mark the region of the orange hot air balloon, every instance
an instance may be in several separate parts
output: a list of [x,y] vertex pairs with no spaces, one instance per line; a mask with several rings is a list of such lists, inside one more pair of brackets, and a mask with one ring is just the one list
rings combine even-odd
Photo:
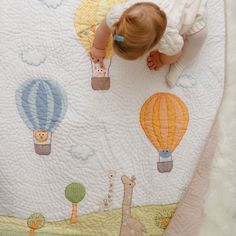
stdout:
[[146,135],[154,146],[159,152],[159,162],[157,163],[157,167],[158,171],[162,173],[172,171],[173,165],[172,154],[178,145],[181,141],[187,129],[189,121],[189,115],[188,110],[186,106],[180,98],[175,95],[168,93],[157,93],[152,96],[146,101],[142,107],[140,115],[140,122],[143,129]]

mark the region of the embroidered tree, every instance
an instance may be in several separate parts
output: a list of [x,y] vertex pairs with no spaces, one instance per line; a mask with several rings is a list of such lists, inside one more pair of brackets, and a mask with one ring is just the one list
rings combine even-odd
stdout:
[[45,223],[45,219],[43,215],[39,213],[34,213],[36,214],[32,214],[29,218],[28,217],[27,224],[30,229],[29,234],[27,235],[31,236],[34,236],[35,234],[35,230],[39,229],[43,227]]
[[166,229],[174,215],[176,210],[176,207],[173,207],[169,208],[163,209],[165,208],[163,208],[157,211],[157,214],[155,218],[155,222],[156,226],[164,230]]
[[78,203],[82,201],[84,198],[86,194],[86,190],[84,186],[82,184],[78,183],[70,183],[65,189],[65,196],[72,204],[72,211],[71,216],[70,223],[73,224],[77,223],[78,215],[77,209],[78,207]]

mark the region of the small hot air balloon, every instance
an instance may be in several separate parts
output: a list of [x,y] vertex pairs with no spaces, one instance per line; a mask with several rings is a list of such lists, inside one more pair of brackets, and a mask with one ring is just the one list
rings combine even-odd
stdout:
[[16,104],[20,115],[23,120],[29,129],[33,131],[33,135],[34,141],[35,152],[40,155],[49,155],[51,152],[51,148],[52,134],[63,119],[65,115],[67,108],[67,97],[65,93],[58,83],[52,80],[44,79],[35,79],[24,82],[16,92]]
[[157,168],[160,173],[172,171],[173,165],[172,154],[175,150],[178,145],[181,141],[187,129],[189,120],[189,115],[188,110],[186,106],[180,98],[175,95],[168,93],[157,93],[152,96],[146,101],[142,107],[140,117],[140,122],[143,129],[146,135],[154,146],[159,152],[159,161],[157,164]]
[[[81,43],[87,52],[90,58],[90,53],[93,43],[96,30],[100,24],[105,18],[108,12],[117,4],[125,2],[125,0],[82,0],[76,12],[75,19],[75,29]],[[92,74],[91,85],[94,90],[108,90],[110,87],[110,82],[109,71],[111,64],[111,59],[114,53],[112,48],[112,44],[113,40],[111,36],[108,45],[106,49],[106,54],[103,67],[100,66],[100,63],[95,63],[91,60],[92,66]]]

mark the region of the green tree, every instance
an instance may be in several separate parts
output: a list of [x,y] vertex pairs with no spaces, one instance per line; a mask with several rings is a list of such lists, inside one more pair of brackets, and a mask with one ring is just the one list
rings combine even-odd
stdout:
[[70,223],[73,224],[77,223],[78,215],[78,211],[77,213],[78,206],[77,206],[79,202],[81,202],[84,198],[86,194],[86,190],[84,186],[82,184],[78,183],[72,183],[67,186],[66,185],[65,192],[65,196],[72,204],[72,211],[71,216]]
[[32,230],[30,230],[28,235],[30,236],[34,236],[35,234],[35,230],[42,228],[45,224],[45,219],[43,215],[39,213],[34,213],[36,214],[33,214],[28,218],[27,223],[28,227]]

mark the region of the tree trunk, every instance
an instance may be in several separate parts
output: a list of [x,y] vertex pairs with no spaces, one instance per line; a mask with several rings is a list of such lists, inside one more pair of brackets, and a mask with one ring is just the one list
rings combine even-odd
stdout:
[[31,230],[29,231],[29,235],[27,236],[34,236],[35,235],[35,231],[42,222],[40,221],[38,221],[34,222],[36,221],[32,222]]
[[78,215],[77,214],[77,203],[72,203],[72,212],[70,222],[72,224],[76,224],[77,222]]
[[31,229],[29,232],[28,236],[34,236],[35,234],[35,229]]

